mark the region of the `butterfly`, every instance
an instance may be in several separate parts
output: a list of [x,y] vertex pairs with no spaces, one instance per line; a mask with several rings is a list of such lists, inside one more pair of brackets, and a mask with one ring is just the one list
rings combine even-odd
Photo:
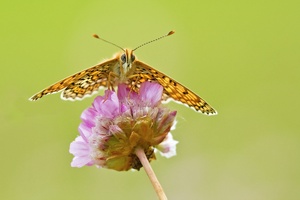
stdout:
[[101,38],[97,35],[92,35],[96,38],[104,41],[120,48],[123,52],[118,53],[111,59],[100,63],[92,67],[79,72],[60,81],[48,87],[31,97],[29,100],[34,101],[39,99],[46,95],[62,91],[61,98],[65,100],[79,100],[96,92],[101,88],[106,88],[114,90],[114,87],[121,83],[125,83],[134,91],[138,91],[140,84],[146,81],[156,82],[163,86],[163,101],[173,100],[182,103],[192,108],[197,111],[207,115],[216,115],[217,111],[213,108],[203,99],[189,89],[163,73],[140,61],[136,57],[133,52],[140,47],[165,37],[173,34],[175,31],[170,31],[169,33],[141,45],[132,50],[130,49],[125,49],[115,44]]

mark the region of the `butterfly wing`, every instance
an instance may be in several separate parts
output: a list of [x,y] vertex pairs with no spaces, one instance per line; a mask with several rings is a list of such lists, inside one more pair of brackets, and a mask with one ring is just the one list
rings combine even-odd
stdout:
[[139,84],[143,82],[148,81],[156,82],[163,86],[164,90],[163,93],[166,98],[163,100],[169,100],[170,98],[178,102],[180,102],[196,110],[197,111],[207,115],[214,115],[218,112],[213,108],[204,100],[193,92],[184,86],[162,73],[154,69],[148,65],[140,61],[136,60],[134,63],[136,66],[134,74],[136,75],[131,77],[130,82],[140,85]]
[[88,95],[91,95],[93,92],[98,90],[101,86],[106,87],[109,85],[108,80],[109,74],[118,63],[118,59],[117,57],[110,60],[104,62],[82,71],[77,73],[58,82],[45,89],[31,97],[30,100],[34,101],[39,99],[46,95],[58,92],[64,90],[61,96],[62,99],[66,99],[71,100],[80,99]]

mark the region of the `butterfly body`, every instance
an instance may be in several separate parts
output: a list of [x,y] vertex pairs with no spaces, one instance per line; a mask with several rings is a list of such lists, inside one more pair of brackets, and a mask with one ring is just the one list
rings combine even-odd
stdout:
[[77,73],[58,82],[52,85],[31,97],[30,100],[35,101],[46,95],[62,91],[61,98],[67,100],[78,100],[90,95],[102,88],[112,89],[121,83],[125,83],[134,91],[138,92],[140,84],[146,81],[156,82],[163,86],[164,89],[163,94],[163,100],[174,100],[182,103],[192,108],[197,111],[207,115],[215,115],[217,113],[209,104],[196,94],[181,84],[171,78],[148,65],[138,60],[133,53],[135,49],[134,50],[126,49],[121,49],[124,51],[117,54],[111,59],[98,64],[92,67]]

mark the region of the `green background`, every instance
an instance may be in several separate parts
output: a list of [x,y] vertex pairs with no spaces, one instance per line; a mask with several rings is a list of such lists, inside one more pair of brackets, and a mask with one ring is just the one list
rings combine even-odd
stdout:
[[157,199],[156,195],[143,169],[139,172],[118,172],[94,167],[70,168],[72,156],[68,151],[70,142],[78,135],[79,117],[82,111],[90,105],[93,97],[77,102],[62,101],[58,94],[48,96],[36,102],[29,102],[28,98],[45,87],[67,76],[91,66],[112,55],[120,49],[90,37],[94,33],[123,47],[134,47],[164,34],[171,30],[177,31],[173,36],[139,49],[136,53],[138,58],[187,86],[205,99],[218,110],[219,115],[210,117],[199,114],[184,106],[173,103],[168,104],[170,108],[178,111],[178,127],[173,133],[175,139],[179,141],[176,158],[167,159],[160,156],[152,165],[169,199],[255,200],[300,199],[300,168],[299,155],[300,149],[299,106],[300,67],[300,1],[260,1],[256,0],[250,1],[164,1],[160,0],[146,1],[98,1],[94,0],[80,1],[44,1],[0,1],[1,26],[0,33],[1,102],[0,123],[1,138],[0,153],[1,162],[0,181],[0,199],[28,199],[32,200],[73,199]]

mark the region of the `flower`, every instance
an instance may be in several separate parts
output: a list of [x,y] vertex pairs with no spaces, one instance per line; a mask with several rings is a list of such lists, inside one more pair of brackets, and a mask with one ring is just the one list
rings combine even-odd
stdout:
[[163,92],[162,86],[156,83],[146,82],[141,84],[140,88],[138,93],[130,90],[125,84],[119,84],[117,93],[110,90],[105,90],[105,95],[96,97],[91,107],[87,108],[81,115],[82,122],[79,127],[79,131],[80,135],[70,144],[70,153],[74,155],[71,165],[73,167],[79,167],[95,165],[99,167],[107,168],[122,171],[131,169],[135,169],[139,170],[142,166],[138,158],[135,154],[135,149],[138,147],[143,149],[149,161],[154,160],[155,158],[154,150],[159,150],[162,156],[169,157],[176,155],[176,145],[178,142],[174,140],[170,132],[171,128],[175,121],[176,111],[171,111],[161,104],[161,100]]

